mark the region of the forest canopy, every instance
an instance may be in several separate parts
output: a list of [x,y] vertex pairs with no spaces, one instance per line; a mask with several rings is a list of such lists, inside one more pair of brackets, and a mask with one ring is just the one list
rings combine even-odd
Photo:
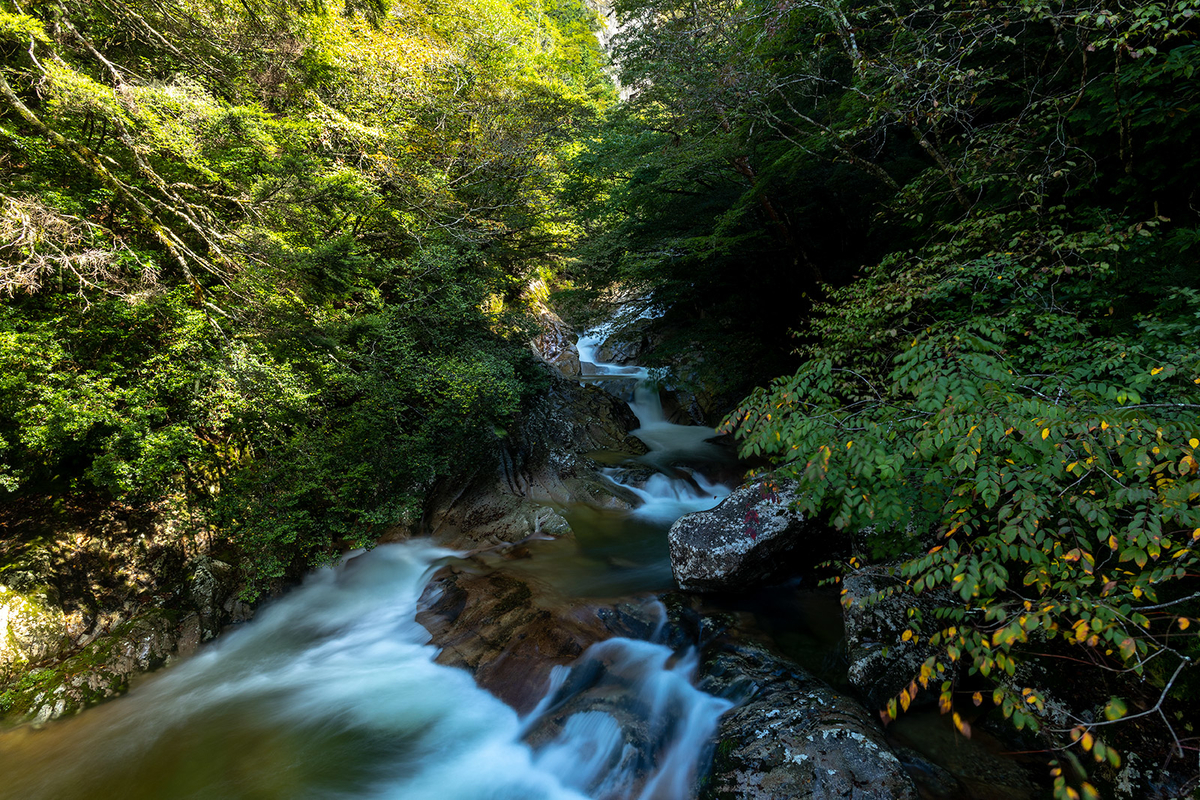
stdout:
[[574,130],[616,99],[597,40],[601,18],[581,0],[319,3],[103,0],[6,2],[0,3],[0,164],[0,363],[0,484],[11,497],[83,494],[126,504],[165,504],[205,519],[236,545],[255,584],[335,554],[417,514],[426,489],[492,441],[536,388],[520,296],[532,273],[552,262],[575,235],[574,223],[553,202]]
[[[830,0],[617,0],[610,55],[597,42],[604,20],[586,0],[354,0],[343,3],[198,0],[0,0],[0,489],[9,501],[48,495],[187,511],[231,542],[256,587],[418,517],[427,490],[489,450],[539,389],[524,292],[536,275],[595,294],[615,287],[649,294],[661,309],[654,359],[715,399],[746,457],[801,485],[802,510],[864,536],[852,562],[885,564],[914,610],[933,596],[937,611],[913,617],[905,638],[934,648],[912,683],[882,711],[891,719],[929,691],[953,714],[959,685],[992,687],[986,700],[1022,729],[1037,728],[1062,746],[1055,787],[1061,797],[1096,796],[1080,763],[1120,764],[1116,730],[1155,730],[1167,761],[1197,748],[1178,702],[1198,696],[1200,589],[1200,83],[1200,0],[877,3]],[[1090,716],[1052,719],[1029,670],[1058,662],[1088,667]]]

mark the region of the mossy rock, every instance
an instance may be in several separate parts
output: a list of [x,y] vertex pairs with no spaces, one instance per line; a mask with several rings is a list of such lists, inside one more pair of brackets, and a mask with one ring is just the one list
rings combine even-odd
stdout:
[[53,587],[42,585],[27,591],[19,592],[0,584],[0,680],[29,664],[35,664],[58,656],[68,645],[66,625],[62,610],[57,603],[57,594]]
[[30,669],[0,691],[0,720],[9,724],[28,722],[39,723],[71,714],[127,691],[131,677],[163,665],[176,649],[179,627],[176,614],[163,610],[153,610],[113,629],[109,634],[99,637],[69,657],[52,666]]

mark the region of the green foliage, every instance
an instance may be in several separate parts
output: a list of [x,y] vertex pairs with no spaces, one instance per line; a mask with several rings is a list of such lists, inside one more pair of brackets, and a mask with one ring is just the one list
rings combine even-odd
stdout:
[[[791,328],[798,368],[775,355],[775,382],[752,393],[727,420],[748,457],[764,458],[802,483],[804,508],[849,529],[869,529],[876,557],[902,558],[903,592],[955,598],[910,631],[941,649],[917,678],[924,687],[940,683],[949,714],[954,662],[986,677],[1008,676],[1046,650],[1096,664],[1098,674],[1133,675],[1165,693],[1150,717],[1175,700],[1191,655],[1198,541],[1200,368],[1196,136],[1197,4],[1190,0],[1123,5],[1106,2],[1000,4],[682,3],[672,0],[626,0],[616,11],[630,23],[617,39],[622,84],[633,95],[579,153],[571,192],[595,233],[579,252],[581,278],[651,287],[685,329],[721,331],[730,351],[752,364]],[[1044,698],[1001,690],[994,703],[1021,728],[1044,721]],[[1109,735],[1086,752],[1112,765],[1117,747]],[[1060,770],[1060,796],[1091,790]],[[891,706],[908,708],[917,683]]]
[[[806,512],[828,512],[838,528],[874,528],[876,555],[905,554],[900,571],[907,592],[950,591],[959,601],[911,628],[944,653],[926,666],[939,671],[956,660],[982,676],[1013,675],[1031,643],[1059,642],[1088,650],[1097,665],[1141,676],[1151,663],[1188,664],[1177,638],[1195,622],[1178,602],[1193,590],[1200,561],[1200,292],[1190,287],[1133,286],[1123,274],[1130,263],[1166,262],[1164,237],[1136,225],[1128,230],[1086,232],[1056,241],[1055,256],[1075,265],[1046,264],[1045,253],[1021,251],[984,257],[914,279],[919,270],[900,270],[897,284],[883,278],[839,292],[813,330],[829,335],[797,373],[753,394],[726,424],[738,431],[745,454],[769,456],[780,471],[801,481]],[[1039,727],[1042,700],[998,691],[995,703],[1020,727]],[[1111,261],[1087,261],[1106,251]],[[913,316],[926,323],[913,331]]]
[[590,7],[577,0],[323,3],[63,2],[0,5],[0,88],[7,100],[0,122],[0,292],[0,484],[14,503],[33,493],[88,493],[139,505],[179,492],[241,551],[252,590],[416,517],[433,481],[465,471],[490,457],[492,442],[538,385],[517,300],[528,279],[578,233],[554,202],[573,128],[613,99]]

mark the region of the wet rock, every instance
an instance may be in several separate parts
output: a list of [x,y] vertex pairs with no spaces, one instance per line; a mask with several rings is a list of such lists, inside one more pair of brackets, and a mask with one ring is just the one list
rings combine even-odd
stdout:
[[[817,550],[823,550],[828,542],[828,530],[823,526],[809,521],[788,507],[795,499],[796,483],[790,480],[773,485],[761,480],[736,490],[713,510],[685,515],[674,524],[668,534],[672,569],[680,588],[691,591],[738,591],[755,588],[779,574],[792,560],[789,555],[799,548],[811,549],[818,545],[819,537],[824,537]],[[823,559],[814,556],[813,563]]]
[[62,652],[69,644],[66,620],[63,611],[57,604],[54,591],[49,587],[36,587],[26,592],[18,592],[0,584],[0,678],[26,664],[33,664],[52,658]]
[[704,800],[795,800],[799,798],[855,798],[859,800],[915,800],[917,792],[896,754],[889,748],[874,715],[857,703],[759,644],[741,642],[724,644],[705,660],[703,689],[742,701],[722,719],[713,767],[700,796]]
[[714,426],[718,420],[715,415],[706,411],[706,405],[700,394],[677,387],[665,386],[660,392],[664,415],[665,419],[673,424]]
[[[910,625],[910,611],[915,609],[928,619],[939,605],[953,604],[952,597],[940,592],[925,593],[915,597],[909,593],[886,595],[886,590],[902,585],[902,581],[893,575],[896,566],[884,565],[861,570],[844,578],[842,600],[849,666],[848,677],[851,684],[860,691],[869,705],[877,709],[883,708],[917,676],[924,661],[938,651],[928,644],[902,640],[902,634]],[[877,598],[881,591],[885,596]]]
[[624,365],[636,362],[662,339],[654,331],[657,314],[651,302],[644,300],[630,300],[620,307],[606,325],[607,337],[597,345],[595,356],[600,362]]
[[680,798],[695,797],[697,766],[707,751],[721,715],[732,703],[705,693],[691,685],[696,665],[695,651],[676,653],[665,645],[629,639],[611,639],[593,646],[567,671],[557,673],[559,682],[531,717],[525,739],[534,749],[538,760],[567,773],[567,785],[597,800],[624,800],[635,797]]
[[910,748],[901,747],[896,749],[896,753],[907,774],[911,777],[918,788],[921,800],[956,800],[967,794],[962,784],[953,773],[930,760],[920,753]]
[[432,644],[442,648],[437,662],[472,671],[477,683],[522,713],[532,710],[547,689],[553,667],[573,662],[592,644],[614,636],[646,636],[652,628],[654,613],[637,603],[591,604],[562,600],[551,587],[531,576],[485,566],[479,562],[463,562],[443,569],[429,582],[421,599],[417,620],[430,632]]

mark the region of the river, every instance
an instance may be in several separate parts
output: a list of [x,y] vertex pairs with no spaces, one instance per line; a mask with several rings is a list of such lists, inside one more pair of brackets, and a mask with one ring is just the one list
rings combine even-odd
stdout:
[[[121,699],[39,729],[24,727],[0,736],[0,797],[24,800],[358,798],[518,799],[565,798],[672,800],[688,796],[718,719],[731,704],[695,688],[696,654],[671,650],[655,631],[645,640],[614,638],[594,645],[570,667],[555,667],[541,703],[524,717],[476,685],[468,672],[438,664],[428,632],[416,621],[419,598],[434,571],[461,556],[422,540],[348,554],[340,565],[311,574],[302,585],[261,609],[253,621],[231,631],[192,658],[150,677]],[[631,386],[631,406],[642,425],[635,433],[651,450],[636,463],[609,467],[604,474],[640,501],[626,512],[568,509],[579,542],[573,570],[549,555],[531,565],[579,596],[620,593],[644,599],[671,586],[665,531],[679,515],[715,506],[730,490],[707,476],[703,465],[729,461],[729,453],[710,442],[713,430],[669,423],[645,368],[597,362],[595,353],[605,330],[579,338],[586,379]],[[570,715],[551,738],[527,745],[530,732],[583,691],[621,696],[621,707],[636,714],[635,725],[592,707]]]

